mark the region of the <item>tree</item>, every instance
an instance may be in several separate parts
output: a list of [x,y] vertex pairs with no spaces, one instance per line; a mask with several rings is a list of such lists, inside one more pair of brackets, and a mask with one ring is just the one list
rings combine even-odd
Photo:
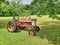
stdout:
[[[60,14],[60,2],[57,0],[33,0],[32,5],[31,3],[30,7],[32,11],[32,14],[35,14],[39,16],[40,15],[49,15],[49,17],[56,18],[57,14]],[[58,2],[59,2],[59,3],[58,4]],[[56,4],[55,5],[55,3],[56,3]]]
[[16,15],[16,16],[19,15],[21,16],[22,14],[23,16],[28,14],[31,15],[35,15],[40,16],[45,15],[49,15],[49,17],[53,17],[51,18],[55,19],[53,18],[60,19],[60,17],[58,16],[60,13],[60,4],[59,0],[33,0],[31,4],[29,6],[28,4],[24,5],[20,4],[20,2],[18,2],[16,3],[15,1],[10,3],[6,2],[7,3],[2,2],[1,4],[0,11],[1,9],[0,14],[1,15],[9,16]]
[[18,3],[12,2],[9,4],[2,2],[0,8],[0,16],[11,16],[16,15],[14,16],[22,15],[22,13],[26,11],[25,9],[23,10],[24,7],[23,6],[19,4],[19,1]]

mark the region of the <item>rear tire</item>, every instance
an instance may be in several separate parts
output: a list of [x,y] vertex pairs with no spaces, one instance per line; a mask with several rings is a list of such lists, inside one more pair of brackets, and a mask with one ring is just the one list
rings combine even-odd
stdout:
[[7,27],[8,31],[11,32],[16,32],[17,30],[17,26],[14,20],[12,20],[8,22]]

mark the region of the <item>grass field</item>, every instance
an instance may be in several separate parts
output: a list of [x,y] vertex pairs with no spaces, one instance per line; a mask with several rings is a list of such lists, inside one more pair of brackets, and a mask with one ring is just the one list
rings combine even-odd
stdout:
[[48,16],[39,17],[35,16],[32,16],[32,17],[37,19],[37,24],[41,29],[38,33],[37,32],[35,36],[29,36],[28,31],[30,29],[27,28],[23,30],[19,29],[18,28],[17,32],[13,33],[7,31],[6,25],[9,20],[13,18],[11,17],[0,17],[0,45],[59,45],[60,41],[60,20],[52,19],[53,18],[48,18]]

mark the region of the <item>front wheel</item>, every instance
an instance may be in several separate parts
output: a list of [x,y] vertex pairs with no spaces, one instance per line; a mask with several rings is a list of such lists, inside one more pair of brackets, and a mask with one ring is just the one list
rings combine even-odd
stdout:
[[35,26],[31,27],[32,29],[39,32],[40,28],[38,26]]
[[38,31],[39,33],[40,28],[37,26],[36,25],[35,31]]
[[29,32],[29,36],[30,35],[34,36],[35,35],[35,31],[34,30],[30,30]]
[[11,32],[16,32],[17,31],[17,27],[15,22],[16,21],[12,20],[8,22],[7,27],[8,31]]

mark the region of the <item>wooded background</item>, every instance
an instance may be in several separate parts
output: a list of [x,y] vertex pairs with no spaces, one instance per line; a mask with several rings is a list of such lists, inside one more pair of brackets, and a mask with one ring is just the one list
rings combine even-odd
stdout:
[[9,2],[4,0],[0,0],[0,16],[14,16],[12,15],[18,16],[31,15],[43,16],[44,15],[49,15],[49,17],[53,17],[51,18],[55,19],[53,18],[60,19],[59,15],[60,13],[60,0],[33,0],[31,4],[29,5],[30,4],[24,5],[20,4],[19,0],[17,3],[14,1],[13,1],[9,3]]

